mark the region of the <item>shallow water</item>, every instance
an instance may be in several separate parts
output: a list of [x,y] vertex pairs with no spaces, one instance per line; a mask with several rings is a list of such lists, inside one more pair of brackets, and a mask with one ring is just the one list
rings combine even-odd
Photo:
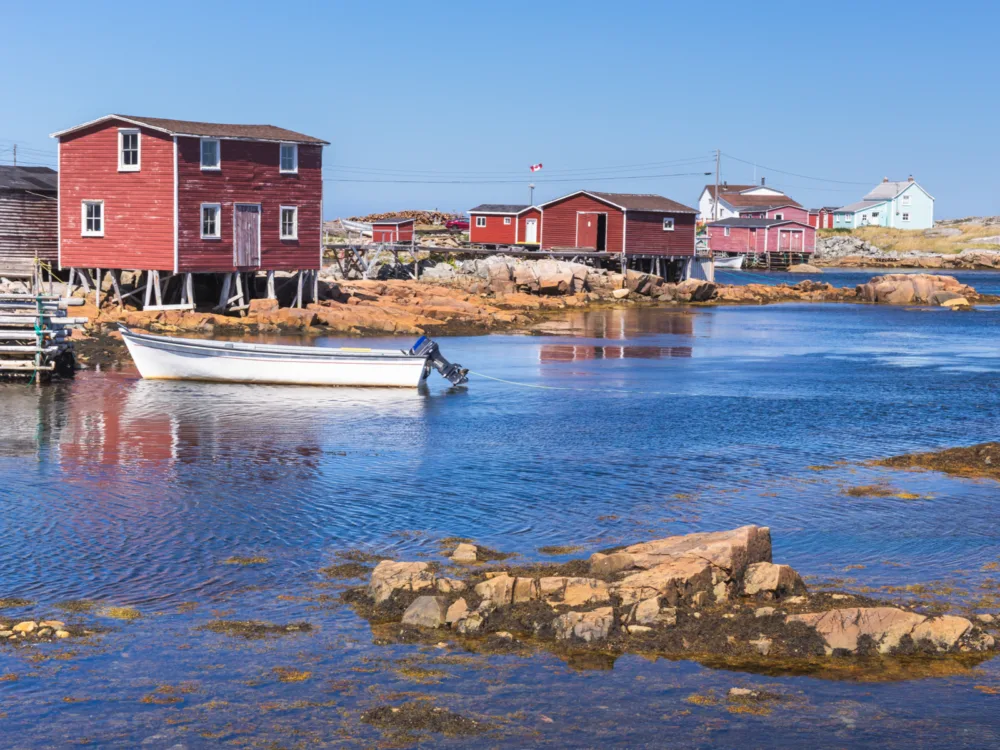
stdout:
[[[438,539],[458,535],[536,560],[543,545],[581,544],[581,552],[661,535],[760,523],[772,527],[775,561],[790,563],[813,582],[863,590],[946,581],[957,610],[995,611],[1000,576],[987,567],[1000,559],[996,484],[861,466],[866,459],[997,438],[1000,311],[964,313],[841,305],[782,305],[767,307],[579,312],[545,324],[546,335],[442,339],[444,353],[477,372],[467,390],[451,391],[439,377],[421,392],[140,382],[132,371],[81,373],[74,382],[42,388],[0,385],[3,425],[0,447],[0,596],[35,600],[24,610],[0,610],[0,619],[58,615],[57,602],[80,599],[139,608],[142,618],[129,622],[87,616],[112,630],[91,641],[0,651],[0,745],[13,747],[122,746],[170,747],[371,744],[381,735],[357,719],[362,710],[417,692],[454,711],[502,723],[486,744],[570,746],[664,744],[675,746],[987,746],[1000,744],[1000,697],[981,688],[1000,688],[1000,658],[949,677],[868,684],[712,670],[694,663],[622,657],[609,669],[582,669],[549,655],[488,657],[412,645],[375,645],[369,625],[335,601],[339,588],[317,572],[340,550],[359,548],[406,558],[438,556]],[[731,714],[724,703],[695,706],[687,697],[736,685],[765,687],[790,697],[767,716]],[[246,642],[197,629],[216,618],[310,622],[312,633]],[[882,481],[921,499],[850,497],[843,489]],[[224,564],[233,554],[266,556],[266,565]],[[282,682],[275,666],[310,672],[301,682]],[[428,685],[400,668],[415,665],[435,670]],[[431,737],[433,744],[468,745],[469,738]]]
[[983,294],[1000,295],[1000,272],[981,270],[962,271],[919,269],[826,268],[820,273],[791,273],[783,271],[767,271],[751,269],[738,271],[722,269],[716,269],[716,280],[721,284],[743,285],[752,283],[775,284],[783,283],[794,284],[804,280],[823,281],[837,287],[852,287],[866,283],[874,276],[901,273],[927,273],[954,276],[962,283],[971,286]]

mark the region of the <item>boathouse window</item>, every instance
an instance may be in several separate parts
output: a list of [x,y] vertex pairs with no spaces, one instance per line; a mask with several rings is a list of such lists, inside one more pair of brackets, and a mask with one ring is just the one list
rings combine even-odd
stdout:
[[220,154],[220,141],[217,139],[206,139],[201,139],[201,170],[219,170],[221,167]]
[[779,221],[783,220],[783,214],[779,213],[777,213],[776,215],[775,213],[774,219]]
[[119,129],[119,163],[118,167],[119,171],[139,171],[140,167],[140,133],[138,129]]
[[725,227],[724,228],[724,236],[729,237],[731,234],[731,227],[727,226]]
[[674,218],[663,218],[663,231],[674,231],[674,222],[675,222]]
[[909,194],[904,194],[901,201],[902,205],[907,206],[911,205],[911,197],[913,197]]
[[510,225],[512,220],[511,221],[511,217],[504,217],[504,225]]
[[97,237],[104,237],[103,212],[103,201],[82,201],[82,236]]
[[871,213],[870,218],[873,220],[878,218],[879,216],[879,212],[876,211]]
[[280,209],[280,237],[284,240],[292,240],[297,239],[297,207],[292,207],[282,206]]
[[297,144],[280,144],[280,173],[297,173],[298,169],[297,153]]
[[910,214],[905,212],[902,215],[902,221],[907,222],[911,221],[910,220]]
[[482,228],[486,227],[487,219],[485,216],[476,217],[476,228]]
[[219,239],[221,236],[221,204],[201,204],[201,239]]

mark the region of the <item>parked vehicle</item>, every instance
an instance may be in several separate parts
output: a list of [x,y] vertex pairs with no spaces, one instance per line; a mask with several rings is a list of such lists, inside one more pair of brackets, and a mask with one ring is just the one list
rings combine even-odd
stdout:
[[463,217],[459,217],[446,222],[445,226],[448,230],[455,231],[468,231],[470,227],[470,222],[468,218]]

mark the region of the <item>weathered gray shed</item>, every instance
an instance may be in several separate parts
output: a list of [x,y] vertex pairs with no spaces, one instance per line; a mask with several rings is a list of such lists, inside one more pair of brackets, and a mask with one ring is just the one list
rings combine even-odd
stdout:
[[29,274],[35,257],[56,265],[58,256],[57,204],[58,190],[57,171],[46,167],[31,167],[0,165],[0,275]]

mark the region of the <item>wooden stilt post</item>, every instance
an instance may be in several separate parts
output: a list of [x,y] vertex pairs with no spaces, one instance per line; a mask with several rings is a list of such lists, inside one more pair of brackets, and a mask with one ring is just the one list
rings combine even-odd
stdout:
[[316,270],[312,272],[312,301],[314,304],[318,303],[318,275],[320,271]]
[[78,273],[84,293],[85,297],[90,294],[90,287],[89,270],[85,269],[80,269]]
[[70,268],[70,270],[66,288],[66,292],[65,296],[68,298],[72,296],[74,286],[75,274],[76,273],[75,268]]
[[115,295],[115,298],[119,308],[123,308],[123,303],[120,286],[120,270],[111,270],[111,276],[112,288]]
[[225,273],[223,279],[222,288],[218,304],[215,309],[219,311],[224,311],[228,307],[232,278],[232,273]]
[[100,309],[102,302],[102,272],[100,268],[96,268],[95,291],[95,306]]
[[303,283],[303,273],[300,269],[297,273],[297,291],[294,305],[297,309],[302,307]]
[[237,272],[235,275],[238,306],[242,307],[246,304],[244,295],[242,273]]
[[185,291],[185,302],[194,306],[196,305],[194,290],[193,273],[185,273],[185,283],[184,287]]
[[148,271],[145,271],[145,284],[144,301],[143,308],[148,307],[151,303],[153,281],[152,272]]
[[275,273],[272,269],[266,272],[266,283],[267,289],[266,293],[267,299],[276,299],[275,286]]
[[163,304],[163,300],[161,282],[159,270],[155,270],[151,272],[154,283],[154,292],[157,306],[161,306]]

